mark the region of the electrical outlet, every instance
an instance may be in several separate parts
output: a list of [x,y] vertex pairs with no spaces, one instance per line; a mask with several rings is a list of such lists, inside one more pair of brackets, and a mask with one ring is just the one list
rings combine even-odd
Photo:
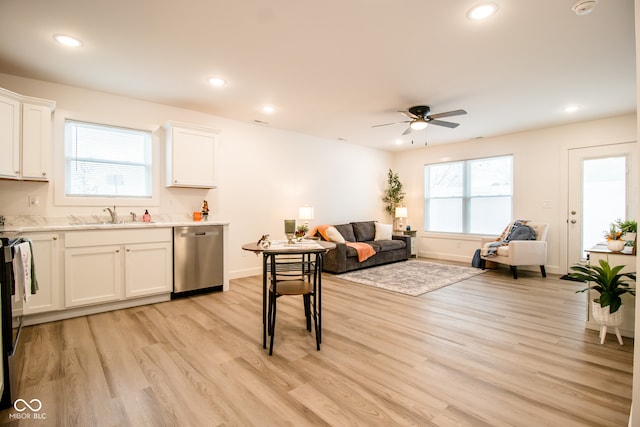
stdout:
[[28,199],[29,205],[29,207],[39,207],[39,196],[35,195],[30,195]]

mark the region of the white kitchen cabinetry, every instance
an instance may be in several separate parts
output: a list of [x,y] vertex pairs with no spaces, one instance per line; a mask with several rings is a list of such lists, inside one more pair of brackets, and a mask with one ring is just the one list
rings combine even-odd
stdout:
[[167,122],[165,126],[166,138],[166,169],[167,187],[181,187],[212,188],[216,187],[214,166],[215,160],[218,131],[203,127],[175,122]]
[[156,243],[138,244],[134,244],[125,246],[125,270],[126,274],[125,287],[125,297],[129,298],[172,291],[173,280],[172,275],[172,242],[154,242]]
[[168,228],[156,228],[152,229],[112,230],[99,230],[70,232],[65,235],[65,307],[73,307],[117,301],[124,299],[163,293],[170,293],[172,289],[172,230]]
[[62,307],[62,292],[60,268],[61,262],[60,235],[53,233],[26,233],[21,236],[31,241],[33,256],[33,260],[39,289],[35,295],[30,295],[27,302],[24,303],[24,314],[26,315],[60,310]]
[[48,100],[23,96],[0,88],[0,149],[3,153],[0,163],[0,177],[12,179],[18,179],[48,181],[50,174],[50,149],[52,137],[51,132],[51,115],[55,108],[55,102]]
[[20,170],[20,103],[19,98],[12,96],[11,93],[6,93],[0,90],[0,150],[3,154],[0,157],[0,177],[9,178],[18,178]]

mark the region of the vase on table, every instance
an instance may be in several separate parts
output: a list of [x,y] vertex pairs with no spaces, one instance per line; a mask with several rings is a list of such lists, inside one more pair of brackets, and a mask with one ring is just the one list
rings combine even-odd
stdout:
[[609,240],[607,243],[607,247],[610,251],[615,252],[620,252],[622,251],[624,247],[626,242],[623,240]]

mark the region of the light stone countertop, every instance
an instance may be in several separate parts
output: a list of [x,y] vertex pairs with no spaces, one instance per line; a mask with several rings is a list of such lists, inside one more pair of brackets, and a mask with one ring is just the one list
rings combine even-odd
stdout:
[[147,223],[139,221],[121,221],[117,223],[111,223],[108,218],[92,216],[87,216],[83,217],[70,215],[69,217],[59,218],[25,216],[7,217],[4,226],[0,227],[0,234],[7,233],[16,233],[60,231],[98,230],[142,228],[165,228],[185,226],[229,225],[230,221],[210,219],[206,221],[195,221],[191,220],[189,215],[158,215],[157,218],[152,218],[152,222]]

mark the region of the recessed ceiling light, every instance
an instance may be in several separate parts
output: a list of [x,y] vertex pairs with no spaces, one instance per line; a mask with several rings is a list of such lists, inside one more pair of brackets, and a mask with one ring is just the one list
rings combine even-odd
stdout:
[[226,83],[227,83],[225,79],[218,77],[212,77],[208,79],[208,81],[209,83],[214,86],[219,87],[226,85]]
[[567,113],[572,113],[578,110],[580,108],[576,105],[568,105],[564,107],[563,106],[563,111]]
[[58,43],[71,47],[79,47],[83,44],[80,40],[73,37],[67,35],[57,34],[53,37]]
[[263,106],[262,107],[262,111],[265,113],[271,113],[275,112],[276,109],[275,106],[271,105],[265,105]]
[[472,20],[480,20],[485,19],[489,17],[495,13],[498,9],[498,4],[490,2],[488,3],[483,3],[475,6],[468,11],[467,17]]

